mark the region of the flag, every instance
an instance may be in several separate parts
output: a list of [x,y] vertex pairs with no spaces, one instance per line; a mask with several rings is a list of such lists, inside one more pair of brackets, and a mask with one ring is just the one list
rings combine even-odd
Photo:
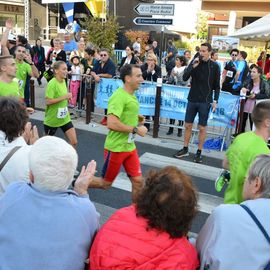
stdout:
[[74,10],[74,2],[70,3],[62,3],[64,9],[68,22],[68,23],[72,23],[73,22]]
[[104,19],[106,18],[106,0],[86,0],[85,4],[90,11],[94,18],[95,17],[96,17]]

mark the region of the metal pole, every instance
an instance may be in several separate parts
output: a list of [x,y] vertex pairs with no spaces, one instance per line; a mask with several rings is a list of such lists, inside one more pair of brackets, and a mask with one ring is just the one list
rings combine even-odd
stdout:
[[154,124],[153,129],[153,138],[157,138],[158,137],[159,125],[160,110],[161,100],[162,81],[162,78],[158,78],[157,83],[156,91],[155,108]]
[[49,11],[48,4],[46,4],[46,40],[49,40]]
[[24,21],[25,22],[24,25],[25,23],[24,30],[24,34],[25,32],[24,36],[28,39],[29,39],[29,0],[24,0],[24,18],[25,16]]
[[60,5],[58,2],[57,6],[58,4],[58,14],[57,12],[58,19],[58,23],[57,21],[58,25],[57,33],[59,33],[60,27]]
[[116,17],[116,0],[114,0],[114,17]]
[[30,105],[34,110],[35,108],[35,91],[34,80],[32,79],[30,79]]

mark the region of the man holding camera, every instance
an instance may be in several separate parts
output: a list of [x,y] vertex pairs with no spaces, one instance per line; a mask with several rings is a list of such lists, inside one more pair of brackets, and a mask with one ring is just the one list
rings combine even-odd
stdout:
[[[194,120],[197,114],[199,118],[198,122],[199,136],[199,140],[198,149],[194,157],[194,162],[201,163],[202,159],[201,153],[206,136],[206,129],[209,112],[211,107],[213,113],[216,109],[220,91],[220,70],[218,64],[215,62],[211,61],[210,56],[212,48],[209,43],[202,43],[199,51],[186,69],[183,76],[183,80],[186,81],[192,76],[190,91],[188,97],[188,101],[186,110],[185,121],[184,147],[175,154],[174,157],[179,158],[189,155],[188,147],[192,133],[192,128]],[[214,100],[213,97],[213,90],[214,92]]]

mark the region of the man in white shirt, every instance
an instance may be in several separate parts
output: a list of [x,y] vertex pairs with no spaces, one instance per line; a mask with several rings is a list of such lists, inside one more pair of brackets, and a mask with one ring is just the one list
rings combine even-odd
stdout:
[[140,37],[137,37],[135,42],[133,43],[133,47],[135,54],[137,51],[139,55],[141,52],[141,41],[142,41]]
[[[247,212],[238,204],[225,204],[217,207],[207,220],[199,234],[196,245],[200,256],[201,266],[201,270],[205,269],[224,270],[236,270],[243,269],[247,270],[262,269],[270,262],[270,245],[266,238],[255,222]],[[270,209],[270,155],[259,155],[255,160],[249,171],[249,174],[245,181],[243,192],[243,197],[245,201],[242,204],[248,207],[258,219],[268,234],[270,234],[270,221],[269,217]]]

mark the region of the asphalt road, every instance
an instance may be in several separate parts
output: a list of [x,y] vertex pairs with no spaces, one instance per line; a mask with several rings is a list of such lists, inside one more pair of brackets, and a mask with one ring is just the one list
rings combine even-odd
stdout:
[[[92,159],[96,160],[98,173],[101,172],[103,164],[103,148],[105,139],[105,135],[77,129],[78,145],[77,150],[79,158],[79,169],[82,166],[87,164]],[[118,209],[127,206],[131,204],[131,193],[121,189],[113,187],[108,190],[103,190],[93,189],[89,190],[89,195],[92,201],[105,207],[104,213],[105,215],[102,222],[111,214],[112,209]],[[137,142],[137,147],[140,157],[145,153],[152,153],[171,158],[175,152],[175,150],[165,148]],[[223,196],[223,194],[217,194],[214,188],[213,181],[204,178],[192,176],[192,179],[196,186],[199,192],[202,192],[210,195]],[[197,233],[200,229],[208,216],[208,214],[204,212],[199,212],[193,222],[191,231]],[[210,166],[220,168],[220,160],[212,158],[206,157],[205,156],[203,164]],[[36,124],[39,130],[39,134],[43,134],[43,126],[41,121],[31,120],[32,123]],[[156,169],[156,168],[142,164],[142,170],[144,175],[149,169]],[[55,135],[63,138],[64,136],[60,128]],[[192,156],[184,158],[184,159],[193,163]],[[106,213],[106,207],[109,207],[110,213]]]

